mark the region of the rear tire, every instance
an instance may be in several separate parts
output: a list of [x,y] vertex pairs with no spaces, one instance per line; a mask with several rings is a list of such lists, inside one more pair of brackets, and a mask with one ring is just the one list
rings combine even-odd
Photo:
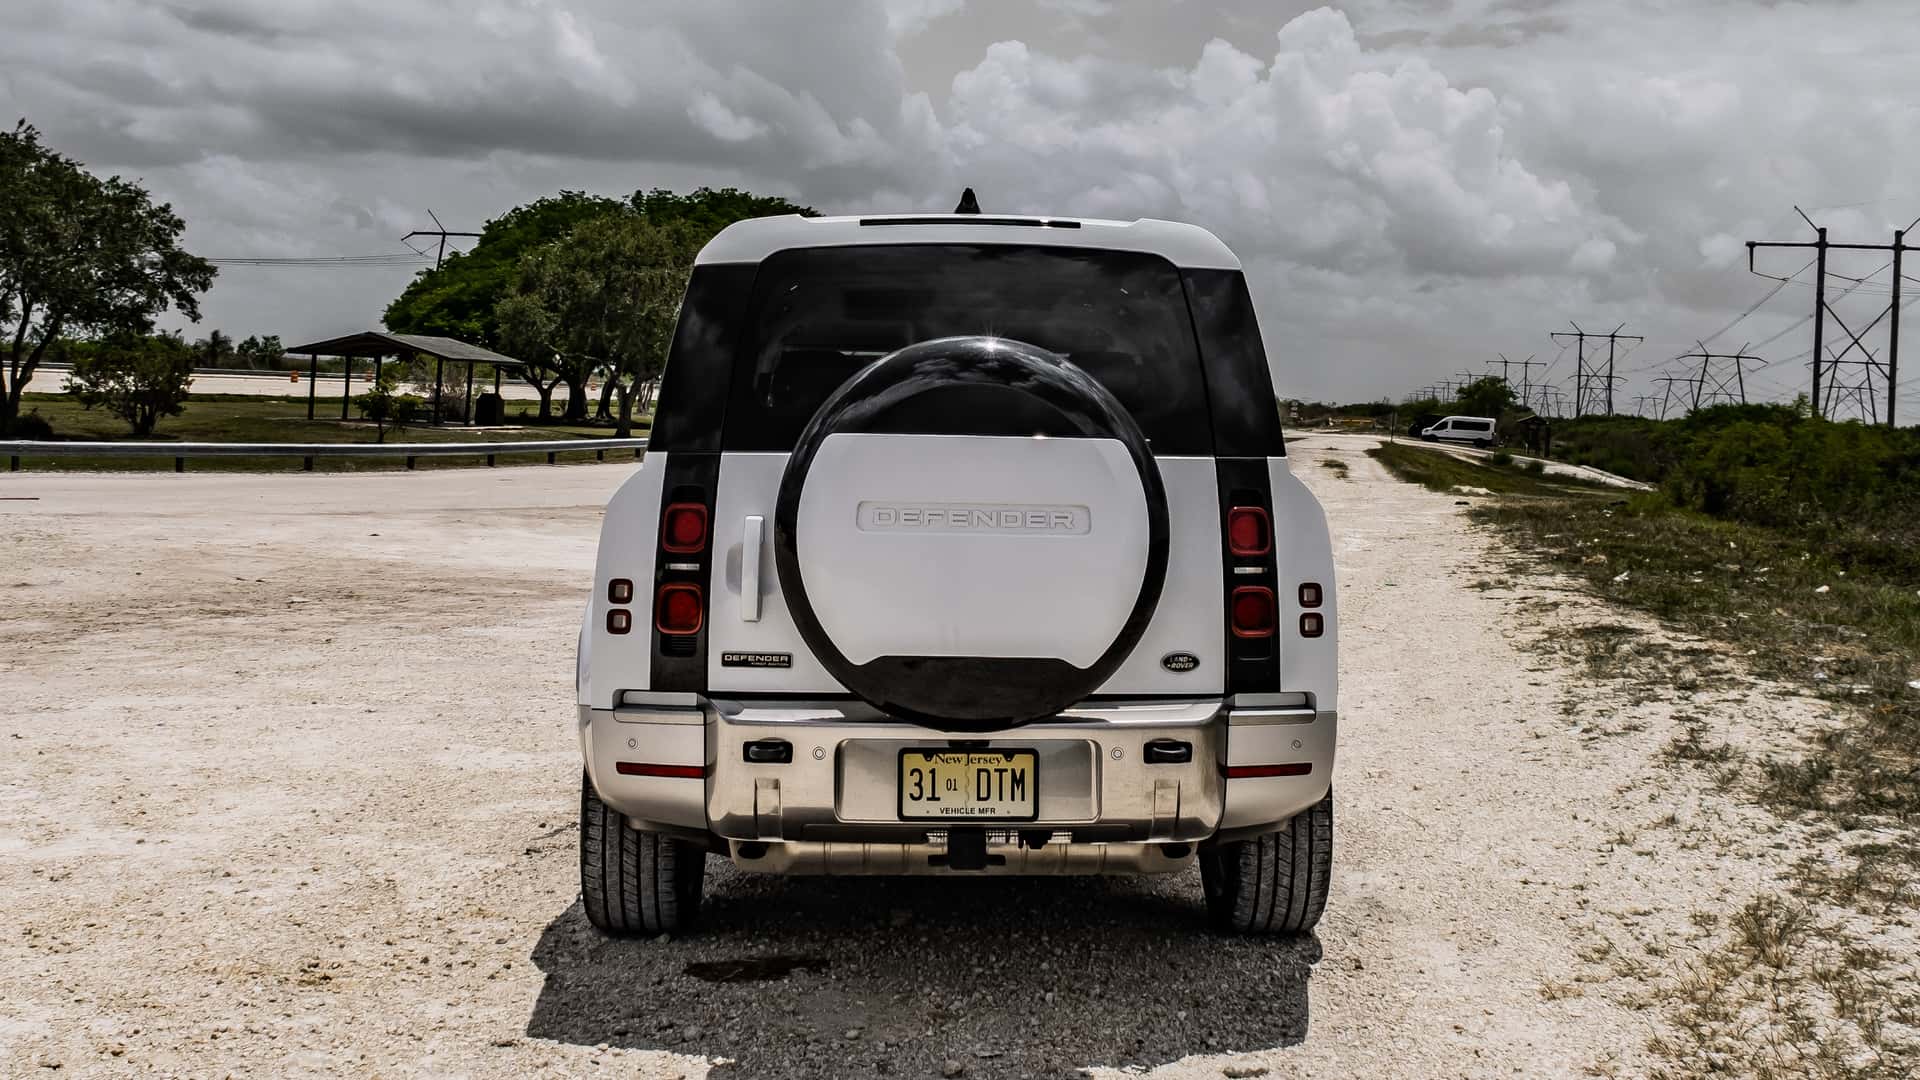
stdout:
[[693,925],[701,901],[706,853],[700,846],[657,833],[639,831],[629,826],[626,818],[600,800],[590,780],[583,772],[581,801],[580,864],[583,907],[591,925],[613,936],[648,935],[681,931]]
[[1199,855],[1209,920],[1216,929],[1231,934],[1305,933],[1313,929],[1324,911],[1329,891],[1333,836],[1333,797],[1331,791],[1318,803],[1294,817],[1277,831],[1247,840],[1204,846]]

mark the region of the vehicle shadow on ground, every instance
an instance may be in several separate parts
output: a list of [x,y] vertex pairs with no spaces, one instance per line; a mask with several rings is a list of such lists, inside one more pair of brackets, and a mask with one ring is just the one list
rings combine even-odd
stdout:
[[937,1076],[946,1061],[962,1062],[968,1077],[1069,1075],[1083,1065],[1158,1064],[1195,1053],[1260,1049],[1297,1043],[1307,1032],[1309,971],[1322,952],[1316,938],[1232,939],[1205,928],[1197,872],[1154,878],[784,878],[744,874],[714,858],[708,863],[708,896],[697,931],[663,940],[610,940],[591,930],[577,901],[548,924],[531,956],[546,978],[527,1027],[528,1036],[578,1044],[657,1049],[731,1059],[726,1076]]

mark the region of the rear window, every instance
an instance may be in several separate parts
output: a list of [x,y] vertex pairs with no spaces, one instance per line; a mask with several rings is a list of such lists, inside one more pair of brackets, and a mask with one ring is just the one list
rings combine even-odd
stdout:
[[1133,415],[1159,454],[1210,454],[1213,448],[1205,382],[1180,273],[1161,257],[1137,253],[1041,246],[883,245],[789,250],[769,257],[760,265],[726,413],[724,443],[730,451],[790,451],[800,431],[834,389],[867,364],[899,348],[938,337],[987,334],[1020,340],[1063,355],[1105,385]]

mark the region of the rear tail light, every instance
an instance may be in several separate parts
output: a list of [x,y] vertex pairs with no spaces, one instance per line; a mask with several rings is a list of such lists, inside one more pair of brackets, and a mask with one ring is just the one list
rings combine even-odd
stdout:
[[678,554],[697,553],[705,547],[708,521],[708,511],[702,503],[675,503],[669,505],[664,512],[661,531],[661,546],[665,551]]
[[699,779],[705,777],[705,767],[700,765],[679,765],[616,761],[616,772],[621,775],[663,778],[684,778]]
[[1275,632],[1277,606],[1272,590],[1264,586],[1242,586],[1233,590],[1230,606],[1232,632],[1238,638],[1263,638],[1272,636]]
[[1310,775],[1312,766],[1311,762],[1278,764],[1229,766],[1225,769],[1227,779],[1264,778]]
[[703,618],[702,592],[698,585],[683,583],[671,583],[660,586],[656,599],[656,625],[660,633],[667,635],[694,635],[701,629]]
[[1266,510],[1260,507],[1236,506],[1230,510],[1228,517],[1228,529],[1229,549],[1234,556],[1260,556],[1271,550],[1271,534],[1270,521]]

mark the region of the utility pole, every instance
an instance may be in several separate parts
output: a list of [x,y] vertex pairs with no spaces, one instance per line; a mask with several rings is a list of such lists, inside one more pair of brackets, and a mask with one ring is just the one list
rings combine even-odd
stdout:
[[1634,416],[1642,418],[1645,414],[1646,406],[1657,398],[1651,395],[1637,395],[1634,400]]
[[[1700,351],[1681,355],[1680,359],[1697,360],[1702,362],[1698,376],[1692,380],[1694,387],[1692,408],[1696,410],[1721,400],[1731,403],[1737,398],[1740,404],[1747,404],[1744,386],[1744,362],[1752,361],[1761,366],[1766,364],[1765,360],[1746,353],[1747,345],[1743,345],[1736,354],[1720,354],[1711,352],[1703,342],[1697,342]],[[1724,368],[1715,370],[1716,362],[1732,364],[1731,376]],[[1706,388],[1710,380],[1713,385],[1712,390]]]
[[[1816,239],[1809,242],[1748,241],[1750,272],[1755,272],[1755,251],[1760,248],[1811,248],[1815,250],[1816,279],[1812,361],[1812,407],[1816,416],[1830,417],[1830,401],[1838,394],[1863,406],[1861,412],[1870,416],[1874,411],[1872,388],[1876,374],[1886,379],[1887,424],[1894,425],[1898,383],[1899,311],[1901,304],[1903,252],[1916,249],[1906,243],[1906,235],[1920,220],[1894,232],[1892,244],[1833,243],[1828,240],[1828,233],[1796,206],[1795,210],[1816,233]],[[1890,252],[1893,274],[1890,304],[1857,335],[1831,306],[1826,297],[1827,258],[1829,250]],[[1884,319],[1889,319],[1888,357],[1884,366],[1862,340]],[[1851,340],[1845,349],[1830,357],[1825,349],[1824,322],[1830,315]],[[1826,382],[1826,398],[1822,394],[1824,369],[1841,367],[1842,363],[1861,367],[1861,381],[1842,387],[1834,387],[1837,371]],[[1844,359],[1857,347],[1864,359],[1852,362]]]
[[433,230],[416,230],[403,237],[403,242],[418,236],[430,236],[438,238],[438,250],[436,255],[435,270],[439,269],[444,256],[448,237],[461,237],[478,238],[483,234],[476,232],[448,231],[433,212],[429,208],[428,213],[437,228]]
[[[1594,334],[1586,332],[1575,323],[1569,322],[1574,328],[1572,333],[1558,331],[1550,333],[1550,338],[1558,343],[1564,338],[1573,340],[1577,347],[1575,417],[1584,415],[1596,398],[1603,405],[1605,414],[1613,415],[1613,387],[1616,380],[1614,373],[1617,341],[1622,339],[1637,342],[1645,341],[1643,337],[1621,334],[1624,323],[1608,334]],[[1597,340],[1605,339],[1608,344],[1605,373],[1601,375],[1596,366],[1590,366],[1584,344],[1590,338]],[[1604,386],[1604,392],[1592,390],[1590,384],[1598,382]]]

